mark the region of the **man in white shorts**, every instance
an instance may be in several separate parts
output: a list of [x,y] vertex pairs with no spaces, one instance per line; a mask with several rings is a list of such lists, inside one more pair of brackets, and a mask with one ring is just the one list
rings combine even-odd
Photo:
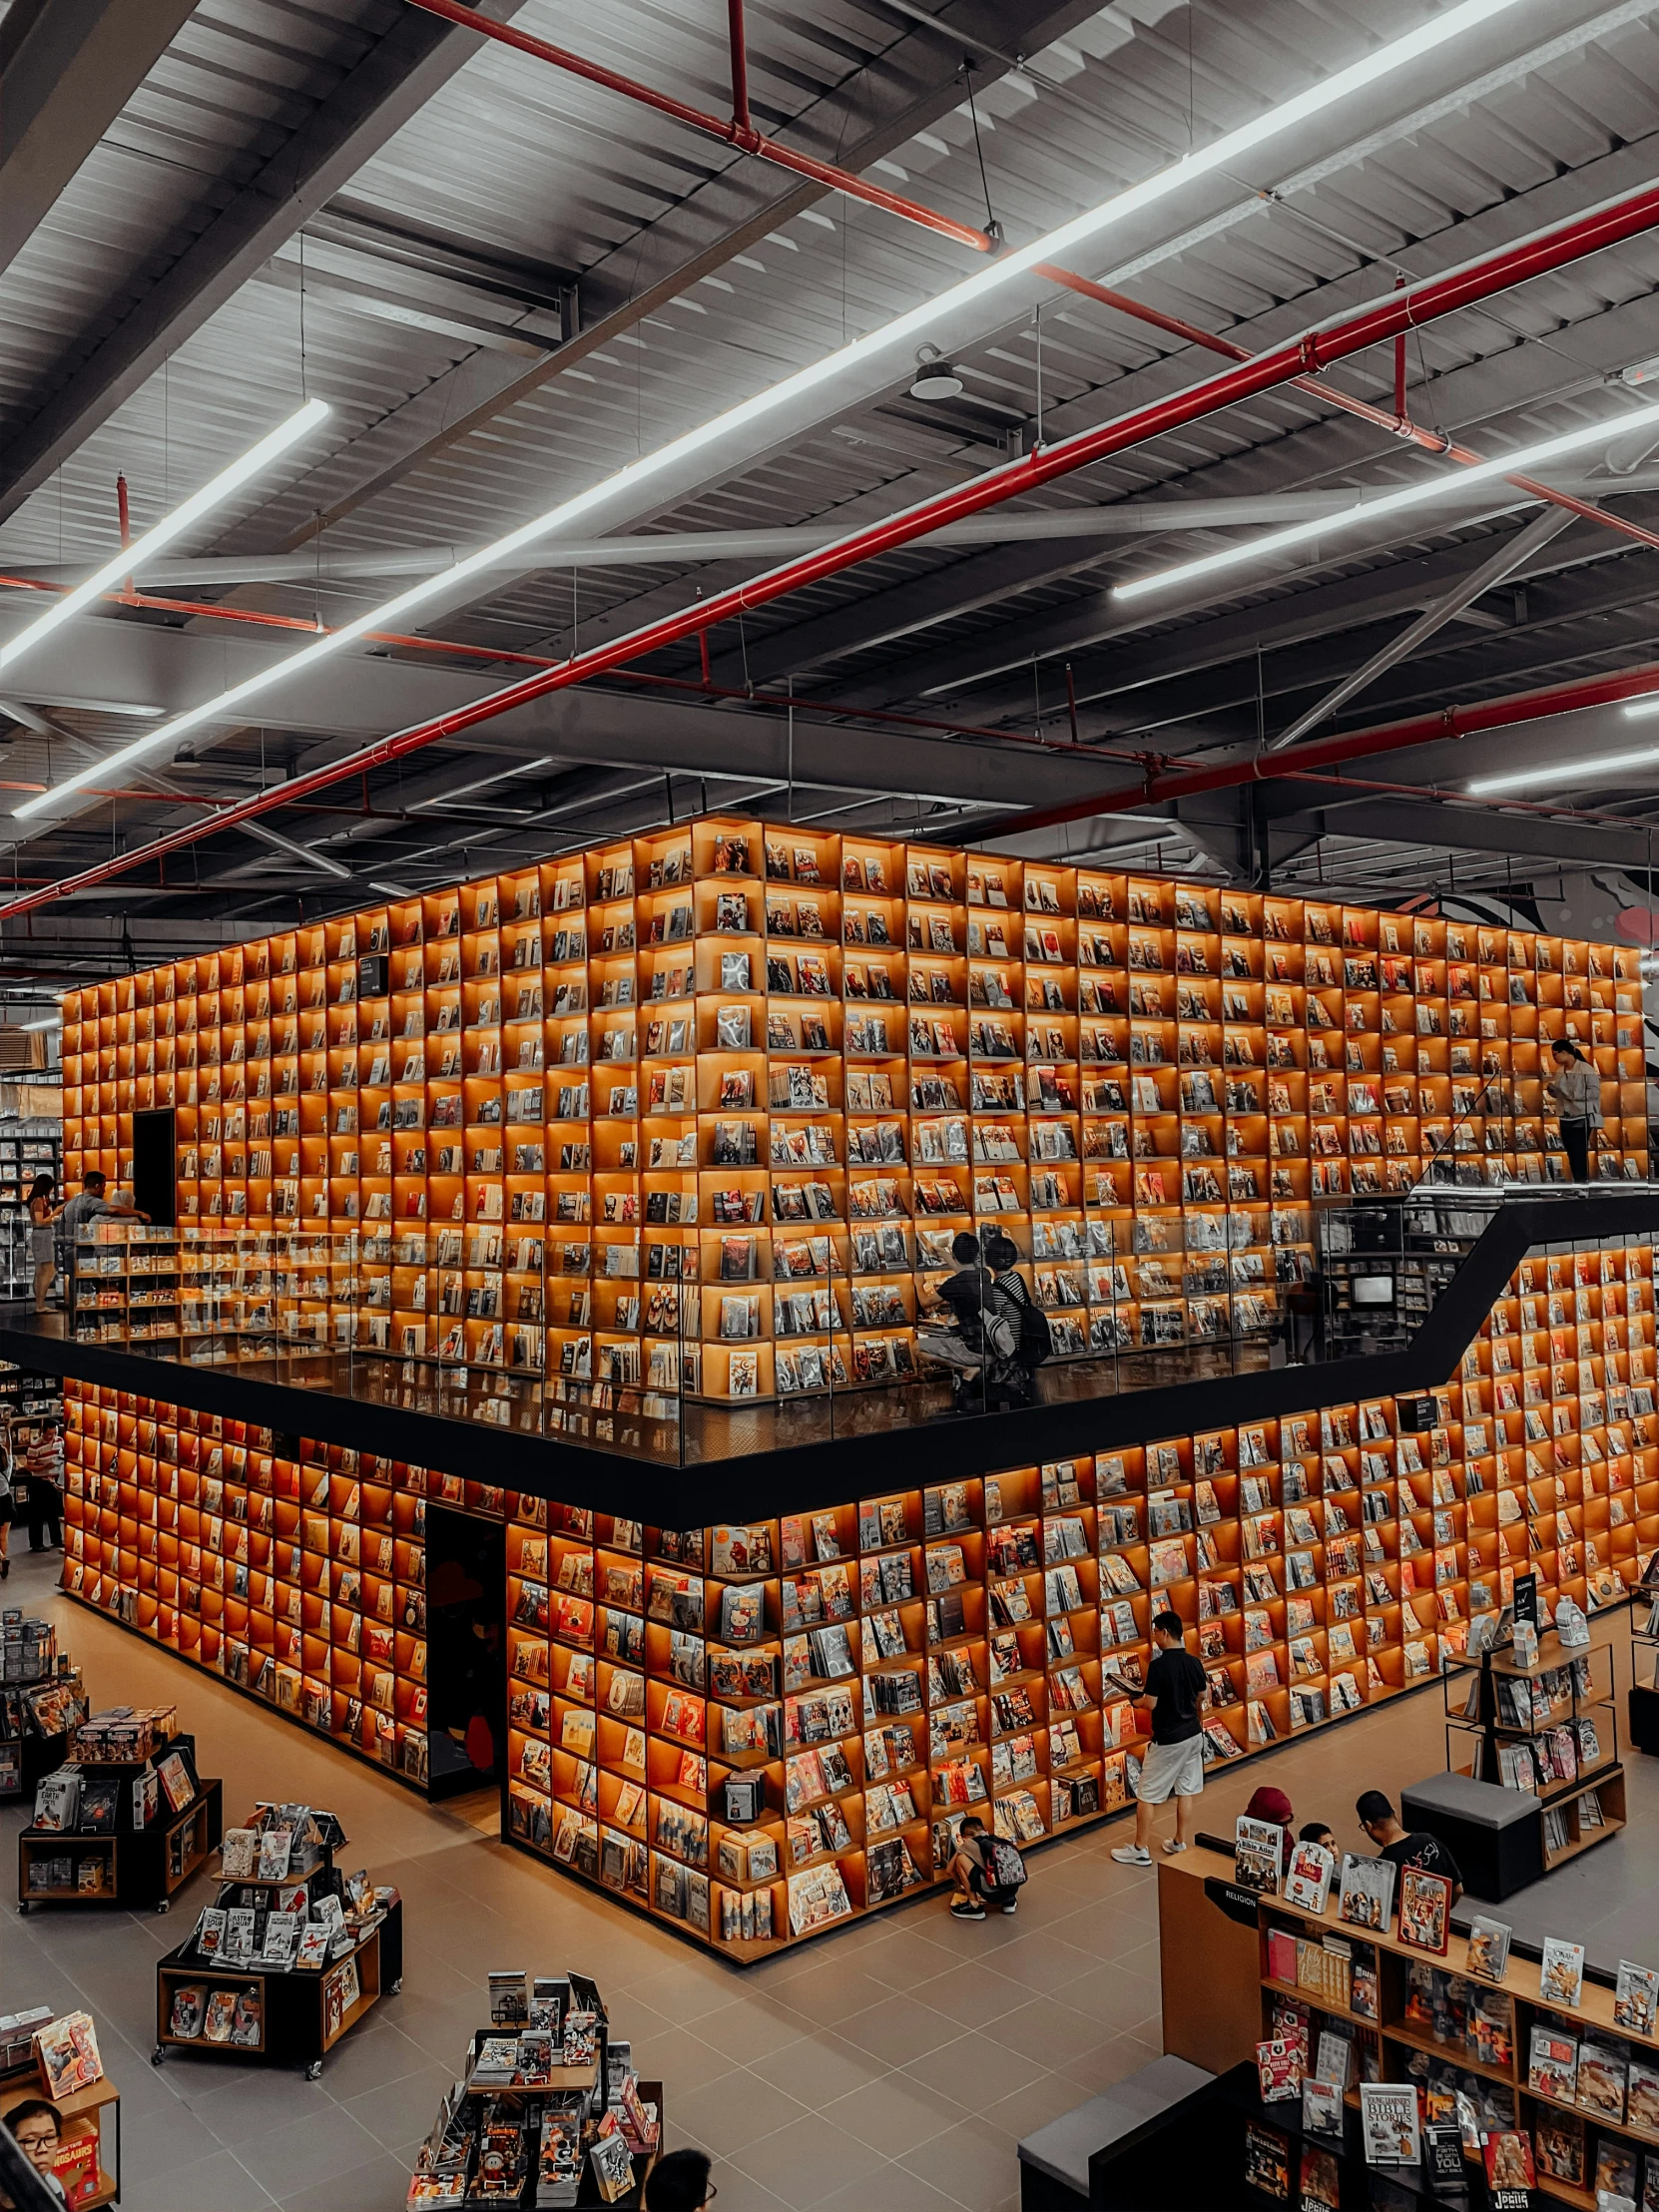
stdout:
[[1151,1633],[1157,1652],[1148,1670],[1145,1695],[1135,1701],[1136,1709],[1152,1713],[1152,1741],[1144,1759],[1138,1790],[1135,1842],[1115,1848],[1111,1858],[1125,1865],[1150,1866],[1154,1808],[1176,1798],[1176,1835],[1163,1843],[1167,1855],[1186,1851],[1191,1840],[1194,1806],[1204,1787],[1203,1738],[1199,1712],[1206,1679],[1200,1662],[1185,1649],[1183,1623],[1177,1614],[1167,1609],[1154,1616]]

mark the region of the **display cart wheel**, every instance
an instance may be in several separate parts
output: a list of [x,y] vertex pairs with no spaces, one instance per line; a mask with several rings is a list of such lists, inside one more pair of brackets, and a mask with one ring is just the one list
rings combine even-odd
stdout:
[[166,2054],[164,2046],[159,2041],[153,2048],[151,2055],[151,2062],[154,2067],[160,2067],[164,2062]]
[[402,1978],[400,1975],[391,1981],[386,1991],[387,1995],[394,1996],[400,1993]]
[[17,1912],[20,1917],[26,1917],[29,1911],[29,1905],[27,1901],[20,1900],[17,1907]]
[[155,1908],[157,1915],[168,1915],[171,1910],[171,1900],[164,1898],[158,1902]]
[[319,2058],[310,2062],[305,2068],[304,2077],[307,2081],[315,2081],[320,2078],[323,2068],[323,2061]]

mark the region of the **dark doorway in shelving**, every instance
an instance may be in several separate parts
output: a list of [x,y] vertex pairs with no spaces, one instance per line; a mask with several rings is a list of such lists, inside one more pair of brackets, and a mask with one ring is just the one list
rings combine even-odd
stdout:
[[133,1115],[133,1197],[135,1206],[157,1225],[175,1226],[177,1218],[176,1185],[175,1109],[167,1108],[136,1111]]
[[427,1502],[426,1515],[427,1639],[429,1795],[438,1799],[498,1783],[505,1753],[505,1660],[502,1597],[505,1586],[505,1526]]

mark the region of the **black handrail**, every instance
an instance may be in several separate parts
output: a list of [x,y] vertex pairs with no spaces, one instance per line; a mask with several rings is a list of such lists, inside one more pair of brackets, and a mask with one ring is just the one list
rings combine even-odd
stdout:
[[[0,1360],[302,1436],[396,1457],[568,1503],[623,1513],[659,1526],[688,1527],[816,1509],[854,1497],[1135,1445],[1151,1439],[1311,1412],[1358,1399],[1423,1392],[1450,1380],[1520,1260],[1535,1247],[1659,1234],[1659,1185],[1618,1185],[1592,1194],[1574,1186],[1553,1197],[1505,1197],[1426,1318],[1400,1351],[1173,1382],[1107,1396],[961,1416],[675,1465],[385,1402],[331,1395],[323,1366],[314,1388],[264,1380],[233,1370],[194,1367],[0,1323]],[[1397,1202],[1422,1205],[1426,1192]]]

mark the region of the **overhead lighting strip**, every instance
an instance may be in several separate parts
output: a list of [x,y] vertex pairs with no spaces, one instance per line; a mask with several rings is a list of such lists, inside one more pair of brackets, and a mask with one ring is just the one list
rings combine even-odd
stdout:
[[1522,0],[1464,0],[1149,178],[1069,220],[1039,240],[1005,252],[938,295],[793,373],[564,501],[290,656],[159,726],[127,747],[13,810],[23,820],[227,715],[373,631],[383,630],[551,534],[568,527],[623,494],[650,482],[724,437],[783,409],[887,349],[925,338],[935,321],[973,306],[1044,263],[1065,258],[1111,229],[1181,191],[1189,184],[1239,162],[1260,147],[1520,5]]
[[[327,402],[312,398],[145,533],[111,559],[0,648],[0,671],[7,670],[66,621],[158,554],[307,434],[331,412]],[[133,707],[99,710],[140,715],[156,711]]]
[[1529,790],[1542,786],[1609,777],[1626,770],[1659,764],[1659,745],[1644,748],[1584,759],[1573,759],[1550,766],[1534,766],[1525,770],[1470,782],[1464,789],[1469,797],[1483,797]]
[[1659,405],[1650,404],[1626,414],[1586,424],[1469,467],[1438,474],[1385,493],[1365,496],[1346,509],[1254,538],[1114,587],[1114,600],[1128,602],[1218,575],[1358,526],[1432,504],[1465,487],[1525,471],[1587,445],[1607,442],[1659,415]]

